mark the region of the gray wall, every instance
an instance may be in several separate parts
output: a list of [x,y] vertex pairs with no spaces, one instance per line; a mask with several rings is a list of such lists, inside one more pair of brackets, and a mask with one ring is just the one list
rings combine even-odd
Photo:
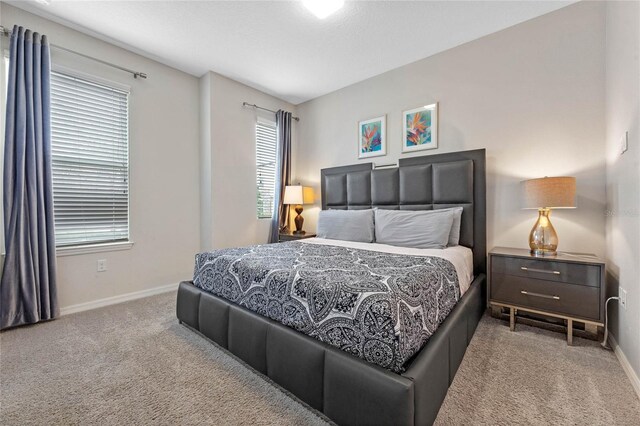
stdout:
[[[626,310],[612,302],[611,318],[612,322],[610,329],[635,372],[637,377],[640,373],[640,122],[640,67],[639,63],[640,45],[640,2],[608,2],[606,6],[606,116],[607,196],[607,264],[610,293],[616,295],[618,286],[627,290],[627,305]],[[620,140],[625,131],[629,132],[629,150],[621,156],[618,149]],[[640,386],[637,390],[640,396]]]
[[[605,256],[605,207],[604,87],[604,4],[585,1],[347,87],[299,105],[299,133],[294,148],[295,177],[319,190],[320,168],[357,163],[357,121],[387,114],[388,156],[367,160],[382,164],[396,161],[399,157],[481,148],[487,148],[488,164],[488,245],[527,247],[528,234],[536,219],[536,211],[521,210],[519,181],[534,177],[565,175],[576,176],[578,188],[578,209],[553,211],[553,222],[559,234],[561,251],[589,251]],[[401,154],[401,111],[439,101],[439,149],[411,154]],[[305,229],[314,230],[319,208],[305,207]]]
[[[270,219],[258,219],[256,209],[256,160],[255,129],[258,113],[275,120],[274,114],[262,112],[242,106],[243,101],[273,110],[284,109],[295,113],[295,107],[286,102],[213,72],[209,72],[200,78],[201,130],[201,157],[200,161],[201,173],[201,249],[205,249],[241,246],[268,242]],[[297,124],[294,120],[293,126],[294,138]]]
[[[135,244],[128,250],[58,257],[58,280],[60,304],[62,308],[134,292],[148,290],[177,283],[192,276],[194,255],[199,245],[198,148],[199,122],[198,79],[187,74],[1,2],[1,24],[7,28],[19,24],[48,35],[52,43],[148,73],[148,80],[134,79],[131,75],[79,57],[53,50],[52,55],[53,63],[131,87],[130,108],[130,223],[131,237]],[[96,259],[107,259],[108,271],[100,273],[96,272]]]

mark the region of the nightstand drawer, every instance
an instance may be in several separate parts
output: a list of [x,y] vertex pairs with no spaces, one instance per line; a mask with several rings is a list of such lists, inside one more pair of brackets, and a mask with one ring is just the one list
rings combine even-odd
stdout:
[[601,271],[599,266],[593,265],[551,261],[547,260],[525,259],[514,257],[493,256],[491,259],[491,269],[492,273],[500,273],[543,280],[576,284],[585,286],[598,287],[600,286]]
[[549,312],[574,316],[595,320],[600,320],[600,290],[596,287],[584,286],[530,278],[493,272],[491,279],[491,300]]

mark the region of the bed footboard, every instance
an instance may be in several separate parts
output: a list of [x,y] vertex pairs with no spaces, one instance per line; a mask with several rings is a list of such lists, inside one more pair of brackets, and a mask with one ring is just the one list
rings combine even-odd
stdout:
[[485,274],[480,274],[446,320],[412,361],[405,372],[400,375],[371,364],[287,327],[197,288],[190,282],[181,282],[177,298],[177,317],[181,322],[198,331],[280,385],[287,390],[340,425],[370,424],[383,425],[427,425],[433,423],[485,307]]

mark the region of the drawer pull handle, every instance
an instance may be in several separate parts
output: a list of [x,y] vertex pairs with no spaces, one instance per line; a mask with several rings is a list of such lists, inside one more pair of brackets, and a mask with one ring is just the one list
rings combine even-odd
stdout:
[[547,299],[559,300],[561,298],[558,296],[554,296],[537,293],[525,291],[526,290],[521,290],[521,294],[531,296],[539,297]]
[[523,266],[520,269],[524,271],[535,272],[551,274],[556,275],[560,275],[560,271],[552,271],[540,269],[530,268]]

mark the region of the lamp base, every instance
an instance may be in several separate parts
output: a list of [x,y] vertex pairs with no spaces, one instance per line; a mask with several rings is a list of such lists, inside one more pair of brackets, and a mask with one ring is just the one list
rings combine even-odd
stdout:
[[557,256],[557,251],[553,250],[554,251],[549,250],[539,249],[531,249],[530,252],[533,256],[540,257],[550,257]]
[[294,234],[301,235],[306,233],[302,229],[304,219],[301,214],[303,212],[303,208],[302,205],[296,205],[295,210],[297,214],[297,215],[294,219],[294,224],[295,222],[296,230],[292,233]]
[[529,237],[529,245],[531,250],[531,254],[535,256],[553,256],[557,255],[558,237],[554,228],[550,221],[551,210],[547,208],[542,208],[538,210],[539,214],[538,218],[531,231]]

